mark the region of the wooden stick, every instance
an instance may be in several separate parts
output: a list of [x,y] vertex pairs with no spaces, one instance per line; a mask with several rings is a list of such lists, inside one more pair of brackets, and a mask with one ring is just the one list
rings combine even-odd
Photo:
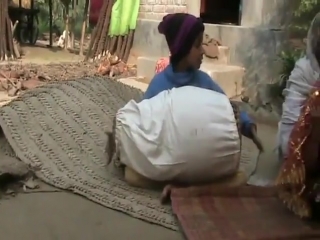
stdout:
[[126,64],[129,58],[130,52],[130,51],[132,47],[133,43],[135,30],[129,30],[128,37],[127,45],[126,47],[124,56],[123,60]]
[[13,33],[12,27],[12,23],[8,16],[6,19],[6,36],[8,40],[7,46],[9,49],[9,55],[12,60],[15,59],[14,49],[13,44],[13,38],[12,31]]
[[123,40],[120,52],[119,58],[122,60],[123,60],[125,54],[126,46],[127,48],[128,38],[128,34],[124,36],[123,35]]
[[114,1],[113,0],[109,0],[108,3],[108,5],[106,9],[106,12],[104,13],[106,17],[105,17],[102,29],[101,30],[101,36],[98,45],[95,55],[100,55],[102,54],[104,50],[103,48],[107,39],[109,30],[109,27],[111,19],[111,12]]
[[[19,43],[14,39],[14,36],[13,38],[13,50],[16,58],[20,58],[21,57],[20,54],[17,44]],[[15,32],[15,31],[18,24],[18,21],[15,22],[14,26],[12,26],[12,22],[10,21],[11,23],[12,35],[13,37]]]

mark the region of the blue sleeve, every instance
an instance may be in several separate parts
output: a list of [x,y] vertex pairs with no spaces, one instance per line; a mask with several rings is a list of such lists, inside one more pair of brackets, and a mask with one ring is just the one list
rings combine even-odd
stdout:
[[[251,128],[254,123],[246,112],[242,111],[240,113],[240,120],[242,124],[241,130],[241,134],[251,139],[252,137],[252,135]],[[213,80],[208,76],[208,78],[205,84],[206,88],[220,93],[225,94],[225,93],[221,87]]]
[[153,88],[153,85],[149,84],[149,85],[145,93],[144,94],[143,99],[148,99],[153,98],[156,94],[157,96],[157,94]]
[[165,78],[165,76],[163,72],[162,72],[158,74],[154,76],[154,77],[150,82],[148,87],[144,95],[143,99],[148,99],[152,98],[157,95],[163,91],[170,89],[170,87],[166,84],[167,82]]
[[208,76],[208,79],[206,79],[205,86],[207,89],[215,91],[221,93],[225,95],[225,93],[221,87],[212,79]]
[[144,94],[143,100],[144,99],[148,99],[152,98],[157,95],[162,91],[164,86],[162,86],[164,81],[160,81],[163,79],[159,78],[159,75],[156,75],[150,82],[146,91]]
[[254,123],[246,112],[242,111],[240,113],[240,120],[242,124],[241,129],[241,134],[251,139],[253,138],[251,128]]

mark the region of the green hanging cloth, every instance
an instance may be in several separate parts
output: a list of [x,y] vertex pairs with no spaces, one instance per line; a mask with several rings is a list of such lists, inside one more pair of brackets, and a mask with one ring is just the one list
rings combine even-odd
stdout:
[[[109,30],[108,35],[111,36],[115,36],[119,35],[120,25],[121,10],[122,10],[121,6],[123,3],[123,1],[121,0],[116,0],[112,8],[111,15]],[[112,1],[114,0],[110,0],[108,1]],[[104,0],[106,1],[108,0]]]
[[128,34],[129,29],[135,29],[138,16],[139,8],[140,4],[140,0],[116,0],[112,8],[111,17],[111,19],[109,31],[109,36],[116,36],[123,35],[121,36]]
[[138,16],[140,4],[140,0],[133,0],[134,2],[134,3],[131,10],[131,17],[129,23],[129,29],[131,30],[135,30],[136,28]]

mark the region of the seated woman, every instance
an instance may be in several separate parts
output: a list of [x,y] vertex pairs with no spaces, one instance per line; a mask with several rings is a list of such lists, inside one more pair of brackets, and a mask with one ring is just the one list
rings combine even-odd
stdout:
[[[148,99],[153,97],[163,91],[184,86],[193,86],[211,90],[224,94],[224,93],[220,86],[207,74],[199,69],[202,62],[204,52],[202,46],[204,30],[204,26],[201,20],[190,14],[178,13],[166,15],[163,20],[159,25],[158,29],[160,33],[164,34],[170,50],[171,55],[170,60],[170,64],[161,72],[159,68],[155,70],[160,72],[152,79],[144,96],[144,99]],[[242,124],[241,133],[245,136],[251,138],[257,145],[260,150],[262,150],[262,145],[256,134],[256,126],[245,112],[241,112],[240,117]]]
[[306,56],[297,61],[296,65],[287,83],[286,89],[284,90],[285,100],[283,107],[283,112],[281,120],[279,124],[278,137],[279,142],[278,146],[279,154],[279,159],[284,162],[278,177],[277,182],[279,189],[279,196],[287,206],[291,210],[300,217],[305,218],[315,217],[319,218],[320,211],[320,160],[320,85],[319,76],[320,70],[319,66],[320,60],[320,37],[319,33],[320,25],[320,15],[318,14],[314,20],[309,30]]
[[[240,159],[239,137],[233,139],[236,123],[234,117],[234,113],[229,111],[231,104],[221,88],[205,73],[199,69],[202,62],[203,54],[202,41],[204,30],[204,24],[197,18],[188,14],[180,13],[166,15],[158,28],[160,33],[165,35],[171,53],[170,65],[152,79],[141,103],[130,103],[117,113],[117,131],[119,135],[120,142],[129,137],[135,140],[131,144],[131,149],[127,147],[120,147],[121,162],[126,165],[126,180],[133,185],[144,187],[153,186],[170,182],[178,182],[193,183],[197,180],[193,178],[188,179],[192,171],[183,165],[176,165],[174,161],[187,162],[192,160],[171,159],[170,151],[165,160],[166,168],[159,169],[158,163],[161,159],[147,156],[160,151],[161,147],[166,146],[172,141],[180,146],[179,152],[186,152],[191,156],[185,143],[189,142],[189,149],[198,150],[208,154],[200,159],[193,155],[193,161],[199,160],[199,165],[196,170],[193,163],[194,172],[210,170],[212,174],[204,176],[204,181],[227,178],[218,182],[221,183],[234,184],[235,179],[242,179],[238,182],[244,183],[246,179],[243,173],[237,173]],[[175,122],[175,126],[183,125],[187,119],[193,119],[194,126],[189,124],[190,131],[197,128],[200,121],[205,125],[202,131],[207,130],[207,138],[188,137],[181,133],[168,123],[177,119],[182,122]],[[263,147],[257,136],[256,127],[245,112],[239,112],[240,129],[242,134],[252,139],[261,151]],[[153,148],[151,152],[139,148],[141,160],[131,158],[134,154],[132,149],[137,148],[137,140],[143,138],[146,145],[147,135],[152,133]],[[130,113],[133,120],[133,112],[138,113],[142,122],[147,118],[152,118],[149,125],[144,126],[138,119],[134,120],[129,129],[128,120]],[[222,166],[219,174],[219,164],[215,164],[225,154],[225,163],[230,169],[225,174]],[[157,126],[156,122],[163,127],[171,126],[165,130],[161,131],[162,135],[160,137],[160,126],[157,134],[151,132]],[[204,139],[214,144],[208,148],[201,148]],[[180,100],[182,95],[186,101],[179,109],[176,101]],[[207,106],[207,112],[197,113],[197,108],[201,109]],[[154,172],[146,174],[147,168],[152,168]],[[200,179],[201,174],[194,173]],[[131,160],[124,160],[130,155]],[[221,114],[225,114],[225,118],[221,118]],[[170,136],[175,132],[178,136]],[[172,167],[179,166],[180,170]],[[198,106],[192,110],[191,106]],[[133,135],[140,133],[139,137]],[[189,129],[184,126],[185,131]],[[171,175],[167,173],[174,171]],[[158,113],[163,113],[163,117]],[[183,135],[186,139],[181,138]],[[186,156],[180,153],[181,156]]]

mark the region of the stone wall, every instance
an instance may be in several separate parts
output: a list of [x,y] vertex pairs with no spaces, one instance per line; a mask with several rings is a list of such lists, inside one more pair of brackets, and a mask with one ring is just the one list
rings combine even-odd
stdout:
[[294,9],[298,0],[242,0],[242,14],[241,25],[248,27],[264,27],[272,29],[282,29],[286,28],[291,21]]
[[187,12],[187,3],[186,5],[187,0],[141,0],[140,5],[139,14],[139,18],[142,19],[156,20],[160,20],[164,17],[163,16],[169,13],[186,12]]

